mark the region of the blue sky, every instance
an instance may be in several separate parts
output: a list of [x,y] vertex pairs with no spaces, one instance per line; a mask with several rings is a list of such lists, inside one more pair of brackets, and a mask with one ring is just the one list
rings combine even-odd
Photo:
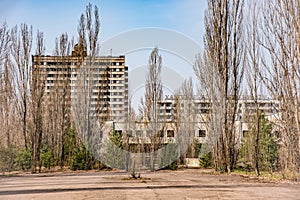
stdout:
[[199,43],[202,43],[203,33],[204,28],[203,23],[203,17],[206,4],[206,0],[54,0],[50,1],[36,0],[0,0],[0,17],[1,21],[6,20],[10,27],[23,22],[33,25],[34,29],[39,29],[44,32],[47,46],[47,52],[52,53],[54,39],[62,33],[67,32],[69,35],[77,37],[76,29],[80,15],[84,12],[86,5],[90,2],[94,5],[98,6],[100,11],[101,25],[101,30],[100,41],[103,41],[112,36],[122,32],[137,28],[146,27],[157,27],[166,28],[178,31],[192,38]]
[[[77,39],[77,27],[80,15],[85,11],[85,7],[89,2],[98,6],[100,13],[101,28],[99,41],[101,45],[111,38],[132,30],[150,27],[154,27],[162,29],[172,30],[176,32],[173,38],[177,38],[176,34],[181,34],[199,45],[199,53],[203,44],[204,26],[204,14],[206,7],[206,0],[53,0],[49,1],[37,0],[0,0],[0,22],[6,21],[11,28],[15,25],[19,25],[23,22],[33,26],[35,33],[37,29],[44,32],[46,42],[46,54],[52,54],[55,40],[61,33],[67,33]],[[162,78],[166,94],[172,94],[175,89],[179,87],[183,79],[191,77],[195,78],[191,63],[188,63],[179,56],[172,52],[174,45],[184,50],[189,47],[183,45],[178,41],[174,41],[170,39],[171,53],[162,49],[163,65],[166,70],[163,70]],[[145,71],[151,49],[138,49],[140,50],[124,53],[126,56],[126,63],[129,67],[129,79],[136,80],[131,75],[142,77],[143,80],[145,76]],[[140,98],[144,92],[143,85],[136,85],[137,81],[135,81],[130,89],[132,91],[133,101],[136,105],[136,109]],[[163,46],[157,41],[163,41],[165,38],[154,38],[161,36],[156,34],[151,39],[154,41],[152,47],[159,46]],[[126,43],[129,44],[134,42],[135,38],[133,37]],[[195,50],[189,56],[194,58]]]

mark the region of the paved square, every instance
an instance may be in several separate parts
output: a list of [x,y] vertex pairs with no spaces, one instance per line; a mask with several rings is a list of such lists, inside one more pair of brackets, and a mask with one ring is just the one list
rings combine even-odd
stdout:
[[176,171],[161,171],[152,173],[146,172],[142,174],[142,179],[138,180],[128,179],[129,174],[125,172],[112,172],[103,171],[97,172],[55,173],[31,174],[25,174],[12,177],[0,177],[0,199],[75,199],[173,199],[171,200],[179,199],[250,199],[300,199],[300,183],[273,183],[254,180],[236,175],[212,175],[196,169],[185,169]]

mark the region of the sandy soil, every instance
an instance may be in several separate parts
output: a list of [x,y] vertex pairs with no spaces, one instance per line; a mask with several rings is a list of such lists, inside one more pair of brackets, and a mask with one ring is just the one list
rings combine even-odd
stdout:
[[300,183],[272,182],[261,180],[247,178],[236,175],[214,175],[195,169],[186,169],[175,171],[161,171],[152,173],[148,172],[142,173],[142,179],[138,180],[130,180],[128,173],[122,172],[98,172],[54,173],[32,174],[25,174],[9,177],[0,177],[0,199],[53,199],[57,200],[62,199],[141,199],[185,199],[189,200],[200,199],[300,199]]

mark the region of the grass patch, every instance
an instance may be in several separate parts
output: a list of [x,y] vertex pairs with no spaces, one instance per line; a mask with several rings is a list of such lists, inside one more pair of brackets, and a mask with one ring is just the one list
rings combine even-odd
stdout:
[[251,171],[250,172],[246,171],[242,171],[242,170],[237,169],[232,173],[243,176],[250,178],[257,178],[261,180],[276,181],[284,181],[282,180],[291,181],[297,181],[297,178],[295,178],[295,174],[286,172],[285,173],[281,172],[272,172],[274,173],[266,172],[260,172],[260,176],[257,176],[255,172]]

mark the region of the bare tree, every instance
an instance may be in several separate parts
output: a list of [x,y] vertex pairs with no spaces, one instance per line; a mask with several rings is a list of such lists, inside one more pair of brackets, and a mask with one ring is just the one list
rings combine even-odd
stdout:
[[[254,104],[255,108],[255,114],[251,113],[252,116],[251,119],[245,119],[243,120],[249,122],[249,129],[250,125],[255,126],[253,134],[251,130],[250,133],[253,136],[248,138],[254,138],[254,141],[250,140],[248,141],[250,157],[256,173],[259,177],[260,173],[260,165],[259,161],[260,155],[260,151],[259,144],[260,146],[261,116],[262,114],[259,109],[259,105],[258,100],[262,96],[259,92],[260,87],[262,87],[261,74],[262,71],[261,66],[262,65],[261,60],[261,47],[258,42],[259,34],[260,36],[259,29],[259,21],[260,17],[259,4],[255,1],[253,1],[248,3],[249,12],[247,17],[248,21],[246,28],[246,41],[250,44],[246,46],[247,56],[247,80],[250,97],[246,96],[247,100],[252,100]],[[245,118],[248,116],[242,116]],[[252,146],[255,148],[252,150]]]
[[269,58],[264,59],[263,65],[262,80],[274,99],[280,100],[280,118],[278,122],[281,140],[281,166],[284,172],[291,171],[298,177],[300,170],[300,155],[299,151],[300,147],[299,106],[299,91],[300,55],[300,41],[299,37],[300,33],[300,20],[299,16],[300,8],[300,2],[295,0],[285,0],[281,1],[277,0],[275,1],[265,1],[263,7],[264,8],[262,12],[263,18],[262,23],[260,27],[262,32],[259,42],[263,47]]
[[242,13],[244,1],[242,0],[235,1],[229,0],[218,0],[216,1],[208,0],[208,8],[205,15],[205,25],[206,29],[205,42],[205,49],[203,59],[199,56],[194,69],[199,79],[203,86],[203,90],[209,98],[212,104],[211,122],[210,131],[212,135],[218,135],[218,131],[221,135],[216,142],[214,154],[216,169],[222,169],[228,172],[233,171],[238,152],[236,146],[236,135],[234,125],[236,114],[238,100],[240,93],[240,87],[243,75],[243,59],[244,55],[243,51],[242,24],[243,17]]
[[11,31],[11,40],[12,44],[11,51],[14,66],[16,66],[15,71],[16,72],[15,77],[16,86],[18,90],[16,94],[18,95],[19,102],[19,111],[22,118],[22,129],[24,140],[24,145],[26,149],[29,143],[28,142],[27,127],[28,109],[30,81],[31,52],[33,36],[32,31],[32,27],[30,27],[26,24],[21,24],[20,31],[16,25]]
[[[92,150],[96,144],[93,143],[97,140],[94,139],[99,137],[97,133],[96,112],[98,110],[93,108],[92,103],[93,90],[99,90],[99,87],[96,82],[100,79],[94,71],[96,66],[95,63],[96,56],[98,55],[98,40],[100,27],[99,12],[97,5],[93,7],[90,3],[86,8],[85,13],[81,15],[79,22],[78,29],[79,39],[77,55],[78,57],[78,63],[80,67],[78,69],[77,86],[76,104],[82,107],[73,107],[74,110],[76,123],[79,123],[80,130],[76,130],[81,136],[82,142],[87,146],[87,150]],[[86,163],[90,162],[88,159]],[[88,154],[88,151],[85,153]]]
[[32,73],[31,86],[31,105],[30,107],[32,120],[31,137],[32,157],[31,166],[31,170],[34,174],[38,165],[40,172],[42,167],[41,159],[40,155],[41,155],[42,142],[43,134],[43,126],[44,108],[43,99],[44,95],[45,79],[42,75],[42,68],[35,66],[39,66],[41,64],[39,58],[43,55],[45,50],[43,33],[38,30],[36,39],[37,39],[36,59],[34,64],[33,64],[31,69]]
[[9,57],[9,44],[10,40],[9,31],[6,23],[3,23],[0,28],[0,93],[2,98],[0,98],[0,105],[1,115],[0,126],[2,127],[0,137],[2,138],[6,137],[6,143],[7,147],[9,147],[11,143],[10,132],[11,128],[9,128],[9,122],[11,114],[11,107],[8,105],[11,105],[12,101],[13,93],[13,85],[12,87],[13,82],[12,77],[13,79],[11,68],[11,63]]
[[80,56],[83,58],[87,56],[88,58],[89,66],[90,68],[93,64],[93,60],[97,54],[99,50],[98,45],[98,40],[100,28],[99,11],[97,6],[94,7],[94,13],[93,12],[93,8],[92,4],[89,3],[86,7],[86,11],[81,16],[79,21],[78,30],[79,37],[78,50],[78,56]]
[[2,23],[4,24],[1,24],[0,33],[0,55],[1,61],[5,59],[5,56],[8,52],[8,50],[10,39],[9,33],[8,26],[6,23]]
[[157,110],[158,102],[162,100],[162,93],[163,95],[161,80],[162,57],[159,54],[159,50],[156,46],[152,51],[149,57],[148,66],[149,66],[147,75],[146,76],[146,90],[144,99],[141,103],[140,112],[143,117],[143,121],[151,132],[153,133],[151,137],[150,152],[150,169],[154,172],[154,167],[156,156],[156,151],[160,145],[161,141],[160,133],[163,131],[162,123],[159,123],[159,120]]
[[18,139],[20,127],[18,123],[17,106],[16,92],[14,85],[14,73],[11,61],[10,54],[10,37],[9,33],[10,31],[6,23],[2,23],[0,27],[0,140],[1,138],[0,147],[0,154],[1,159],[0,164],[0,170],[4,172],[5,171],[9,171],[13,169],[14,159],[14,147],[19,143]]
[[190,151],[193,155],[194,151],[192,144],[194,141],[195,137],[196,117],[195,98],[192,79],[187,79],[189,80],[184,81],[180,89],[179,90],[178,101],[176,104],[178,110],[177,110],[176,114],[177,114],[176,118],[181,120],[177,122],[179,123],[178,133],[176,135],[178,143],[178,148],[181,162],[183,162],[186,157],[186,155],[189,146],[191,148]]
[[59,41],[56,42],[57,46],[60,46],[57,48],[57,54],[59,57],[63,62],[60,62],[62,66],[59,66],[64,73],[64,77],[60,77],[59,92],[61,94],[59,98],[60,112],[61,113],[60,120],[60,137],[59,141],[60,151],[60,165],[63,166],[66,159],[65,144],[66,136],[71,124],[70,110],[71,96],[71,81],[70,83],[71,75],[71,69],[69,65],[70,61],[69,56],[71,52],[71,42],[69,41],[67,33],[60,35]]

